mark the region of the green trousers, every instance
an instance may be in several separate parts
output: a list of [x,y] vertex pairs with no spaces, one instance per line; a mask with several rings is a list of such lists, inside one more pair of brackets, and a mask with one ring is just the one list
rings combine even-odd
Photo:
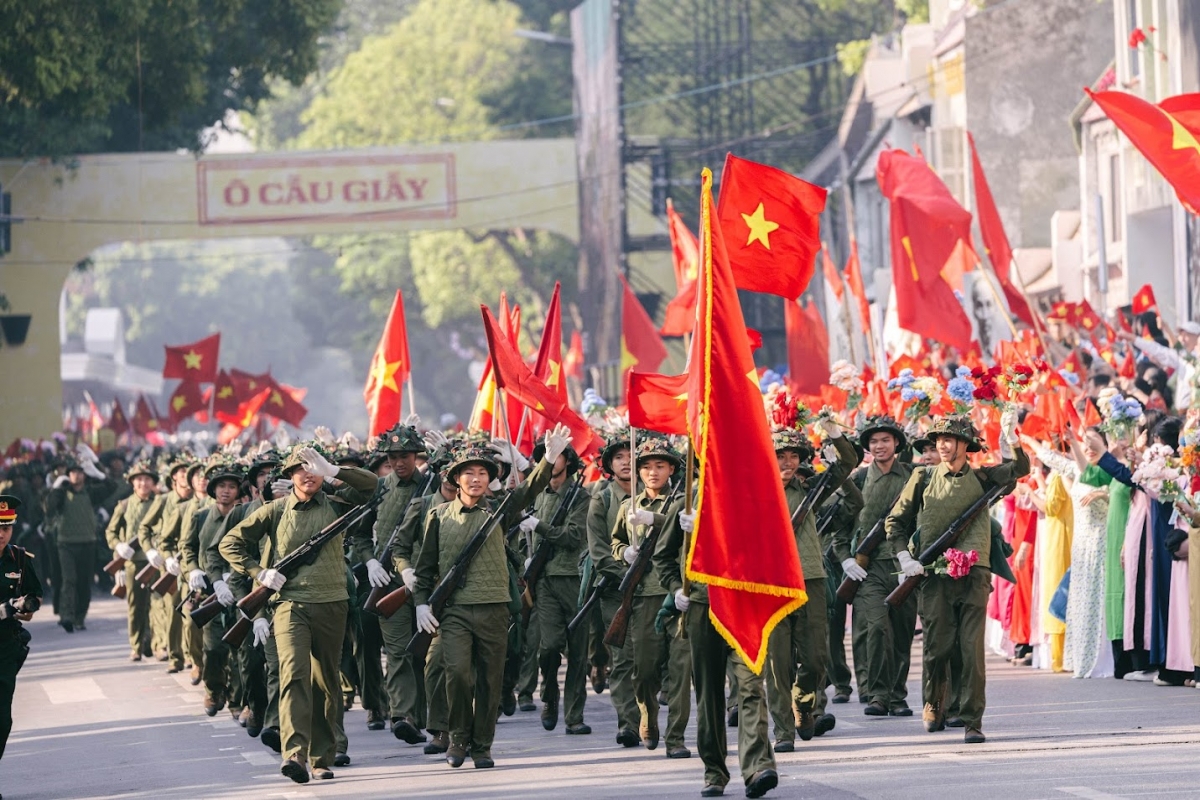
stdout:
[[991,572],[984,569],[972,569],[968,577],[956,580],[945,576],[929,576],[920,587],[919,608],[923,629],[923,699],[925,703],[945,709],[950,694],[949,675],[953,658],[957,653],[962,665],[962,684],[957,696],[959,703],[958,713],[967,727],[981,729],[986,700],[986,679],[984,642],[987,602],[991,587]]
[[667,626],[664,645],[667,651],[667,669],[668,679],[665,686],[668,710],[667,726],[664,731],[664,741],[667,749],[684,746],[686,728],[690,718],[692,687],[693,681],[691,648],[688,639],[680,634],[678,625],[673,622]]
[[705,770],[705,784],[727,785],[731,776],[726,765],[727,751],[725,704],[725,687],[727,669],[736,675],[738,715],[738,754],[743,781],[747,781],[760,770],[777,767],[769,740],[763,677],[754,674],[717,631],[709,620],[709,605],[693,601],[685,616],[688,633],[697,710],[697,748]]
[[871,701],[877,701],[889,709],[901,705],[906,699],[911,646],[915,627],[916,598],[912,597],[898,608],[892,608],[884,602],[888,594],[895,589],[897,582],[889,567],[873,562],[854,599],[853,625],[855,638],[861,638],[864,651],[864,664],[865,678],[859,689],[860,695]]
[[829,634],[829,648],[830,654],[829,671],[827,683],[833,687],[836,693],[842,693],[848,696],[852,693],[851,681],[852,675],[846,656],[845,638],[847,623],[847,604],[840,600],[835,600],[834,605],[830,611]]
[[434,636],[427,653],[424,674],[425,694],[428,700],[427,729],[435,733],[449,730],[449,711],[446,693],[446,678],[441,644],[442,636]]
[[780,621],[769,637],[765,675],[768,701],[777,741],[794,741],[796,722],[795,711],[819,714],[824,711],[826,696],[824,690],[828,651],[828,634],[827,603],[823,584],[814,584],[814,591],[809,591],[807,603]]
[[[340,718],[336,710],[341,708],[339,666],[349,603],[345,600],[327,603],[308,603],[286,600],[279,603],[274,614],[274,630],[279,660],[279,712],[283,759],[296,758],[308,761],[315,767],[331,767],[336,753],[336,727]],[[314,684],[325,697],[314,698]]]
[[202,678],[206,693],[216,698],[228,700],[240,692],[239,682],[240,676],[236,669],[229,670],[230,647],[222,641],[222,637],[237,618],[236,608],[226,608],[202,629],[202,635],[204,652]]
[[410,602],[401,607],[388,619],[379,618],[378,626],[381,634],[387,662],[385,677],[386,702],[381,705],[387,709],[391,719],[406,718],[419,728],[425,725],[425,709],[424,684],[411,656],[405,649],[413,636],[415,628],[415,605]]
[[171,668],[182,670],[185,662],[183,644],[183,618],[174,612],[175,606],[180,602],[179,587],[177,583],[174,591],[162,596],[152,593],[152,611],[157,610],[159,617],[158,623],[162,631],[162,635],[168,655],[168,662]]
[[62,584],[58,609],[60,619],[76,626],[84,624],[90,604],[92,580],[95,569],[95,544],[88,542],[76,544],[66,544],[59,542],[58,549]]
[[254,645],[252,635],[248,635],[237,651],[237,668],[239,679],[238,705],[249,707],[256,720],[261,721],[265,718],[267,703],[267,681],[265,659],[263,647]]
[[537,690],[539,669],[540,635],[541,627],[538,611],[536,607],[531,610],[528,625],[522,628],[521,635],[515,640],[520,642],[520,653],[510,655],[518,661],[518,676],[515,689],[519,696],[532,696]]
[[182,622],[183,627],[182,638],[185,660],[193,666],[202,670],[204,657],[203,658],[204,648],[203,630],[192,623],[190,616],[185,613]]
[[[613,702],[617,712],[619,729],[629,728],[638,732],[643,723],[657,725],[659,707],[657,697],[661,684],[663,661],[666,652],[663,635],[654,630],[654,621],[663,600],[664,594],[635,597],[631,609],[624,646],[610,648],[613,661],[610,679],[613,692]],[[601,598],[606,621],[610,622],[620,605],[619,597],[615,593],[610,597]]]
[[535,604],[538,627],[538,662],[542,677],[542,699],[544,703],[559,700],[558,670],[565,654],[567,667],[562,697],[565,724],[570,725],[583,722],[588,664],[588,628],[584,625],[577,626],[573,634],[567,635],[567,625],[576,614],[579,590],[579,578],[567,576],[543,576],[536,585]]
[[470,748],[473,754],[488,753],[493,743],[500,701],[504,662],[507,649],[509,614],[507,603],[447,606],[440,620],[441,646],[445,675],[449,728],[451,743]]
[[[612,702],[617,715],[618,731],[626,728],[637,731],[640,715],[633,682],[634,662],[632,650],[629,646],[629,638],[627,634],[626,648],[609,647],[610,663],[609,688]],[[620,604],[620,598],[614,591],[603,594],[600,603],[603,627],[606,632]]]
[[264,719],[264,728],[280,728],[279,705],[280,684],[279,679],[279,659],[277,641],[273,633],[264,645],[264,651],[266,671],[266,682],[267,698],[266,713]]
[[132,653],[147,656],[152,656],[150,621],[150,604],[151,590],[144,588],[135,579],[135,574],[145,566],[145,562],[136,562],[126,561],[125,568],[128,614],[128,634]]
[[[384,642],[381,627],[381,617],[361,611],[358,615],[360,622],[355,638],[355,653],[363,708],[369,712],[373,711],[382,718],[387,718],[389,714],[389,699],[384,690],[384,675],[381,656],[384,646]],[[364,591],[359,593],[357,601],[360,610],[368,592]]]

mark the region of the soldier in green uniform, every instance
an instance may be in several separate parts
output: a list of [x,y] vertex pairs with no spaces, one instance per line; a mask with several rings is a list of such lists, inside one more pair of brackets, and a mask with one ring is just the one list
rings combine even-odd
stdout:
[[687,539],[694,527],[695,515],[681,512],[664,530],[654,553],[654,566],[675,606],[682,614],[691,653],[691,670],[696,692],[697,718],[697,751],[704,765],[703,797],[721,797],[731,777],[726,763],[727,753],[725,688],[727,672],[737,678],[732,682],[737,698],[738,755],[747,798],[759,798],[778,785],[776,763],[769,739],[768,716],[763,676],[755,674],[715,628],[710,620],[708,590],[705,584],[693,581],[684,593],[681,566],[687,556]]
[[[391,535],[403,521],[405,511],[414,495],[423,485],[425,476],[417,470],[417,454],[425,455],[426,449],[420,433],[411,426],[398,424],[379,435],[376,448],[385,452],[392,472],[377,482],[389,490],[379,506],[373,532],[367,525],[355,531],[350,543],[352,563],[365,563],[370,586],[398,589],[405,576],[398,572],[389,574],[379,560]],[[423,682],[411,655],[404,649],[413,636],[414,613],[412,604],[406,604],[389,618],[378,621],[387,658],[386,687],[391,729],[395,737],[409,744],[423,743],[428,739],[420,730],[424,723],[425,705]],[[411,572],[407,581],[415,584]]]
[[[572,735],[591,734],[591,728],[583,722],[586,693],[588,628],[582,625],[569,635],[566,627],[576,613],[580,583],[579,562],[585,546],[588,496],[581,486],[572,491],[571,484],[583,469],[583,463],[575,451],[569,448],[555,461],[549,487],[534,499],[533,512],[520,523],[520,529],[528,538],[531,552],[536,552],[543,542],[549,542],[552,552],[536,585],[534,600],[538,627],[538,662],[543,684],[541,721],[546,731],[557,727],[559,702],[558,670],[565,652],[567,665],[565,683],[562,692],[566,733]],[[544,447],[540,445],[533,452],[534,461],[542,459]],[[568,502],[572,504],[560,512],[560,506]],[[556,518],[562,518],[561,524],[553,524]]]
[[[665,436],[647,432],[638,436],[636,469],[644,490],[622,501],[611,536],[611,554],[621,574],[636,561],[641,547],[654,529],[667,530],[682,507],[682,496],[671,492],[671,478],[683,464],[682,458]],[[663,668],[669,654],[664,635],[655,629],[655,619],[667,593],[658,575],[649,570],[638,585],[629,617],[626,640],[623,647],[613,648],[614,674],[628,670],[639,717],[639,738],[646,749],[655,750],[660,740],[658,694],[661,688]],[[668,750],[683,747],[680,717],[691,713],[687,706],[668,707],[668,731],[680,739],[667,742]],[[632,719],[619,717],[618,741],[627,746]],[[604,615],[611,619],[620,603],[620,597],[616,593],[607,598],[609,608]],[[682,676],[686,665],[680,662],[674,672]],[[685,694],[681,692],[676,694],[677,700]]]
[[[770,634],[765,672],[770,710],[774,724],[777,752],[793,752],[795,735],[806,741],[815,735],[818,714],[829,719],[824,724],[831,726],[835,721],[832,714],[822,714],[827,665],[829,660],[828,620],[823,552],[817,532],[814,511],[801,520],[793,518],[794,533],[806,587],[810,587],[807,602],[780,622]],[[793,515],[817,482],[811,465],[814,452],[802,429],[779,429],[772,434],[789,514]],[[858,462],[858,455],[835,421],[822,419],[817,423],[836,452],[836,458],[827,457],[828,487],[831,492],[840,487]]]
[[152,655],[149,620],[150,591],[135,580],[135,576],[148,562],[139,542],[140,523],[155,501],[155,488],[158,482],[158,472],[146,460],[133,464],[125,475],[134,492],[118,504],[105,530],[107,543],[114,555],[126,559],[125,568],[116,575],[117,585],[125,587],[128,607],[128,632],[131,649],[130,660],[137,662]]
[[[381,663],[384,644],[378,616],[373,614],[357,613],[354,654],[359,679],[362,704],[367,713],[367,730],[384,730],[389,720],[387,695],[384,690],[384,675]],[[387,451],[373,448],[364,454],[365,467],[383,480],[391,472]],[[352,608],[361,611],[372,588],[369,581],[357,586]],[[350,551],[349,556],[352,562],[358,563],[354,552],[356,538],[355,533],[362,534],[357,528],[347,534]],[[376,519],[377,515],[373,518],[364,521],[368,528],[364,536],[374,544],[373,535],[369,529]]]
[[[824,521],[818,531],[824,558],[829,625],[829,655],[826,683],[835,687],[834,703],[847,702],[850,694],[849,681],[851,674],[845,653],[846,605],[835,594],[844,576],[841,565],[833,557],[833,538],[840,533],[849,536],[857,522],[857,518],[863,506],[863,497],[853,481],[847,480],[818,512],[818,520],[823,519],[827,513],[833,515]],[[836,727],[836,719],[826,711],[829,700],[824,690],[817,693],[817,704],[814,710],[816,717],[814,736],[820,736]]]
[[[188,584],[188,589],[195,589],[188,580],[190,571],[184,561],[182,554],[183,541],[190,535],[196,515],[208,508],[213,501],[207,490],[207,482],[204,462],[199,462],[189,469],[189,481],[193,487],[193,499],[182,508],[181,515],[180,553],[179,558],[183,574],[181,583]],[[200,685],[202,677],[204,645],[203,630],[191,622],[190,615],[184,613],[182,623],[183,628],[182,639],[185,659],[191,665],[190,678],[192,685]],[[199,485],[202,479],[204,486]]]
[[853,602],[852,624],[855,638],[862,638],[865,681],[859,685],[859,694],[869,699],[863,714],[870,716],[912,716],[906,701],[910,654],[916,619],[916,597],[912,596],[898,608],[891,608],[883,601],[895,587],[899,568],[890,545],[885,539],[870,556],[855,558],[854,553],[860,542],[891,510],[913,471],[911,464],[901,462],[897,456],[907,446],[904,431],[892,417],[881,416],[867,419],[859,436],[860,444],[873,456],[871,464],[854,472],[851,479],[862,491],[864,506],[850,535],[841,535],[834,538],[834,554],[847,578],[861,583]]
[[[299,783],[308,783],[310,764],[313,778],[330,779],[336,754],[335,719],[331,718],[332,702],[325,702],[323,713],[314,694],[314,683],[328,700],[340,696],[339,665],[348,611],[348,595],[342,537],[336,537],[321,549],[312,564],[301,565],[291,577],[263,564],[276,563],[340,516],[345,506],[366,503],[378,487],[374,474],[355,467],[336,467],[313,445],[295,446],[281,465],[280,473],[292,482],[292,492],[251,513],[221,540],[219,550],[234,572],[247,576],[277,593],[272,599],[274,635],[279,658],[279,711],[283,761],[280,773]],[[270,623],[261,617],[254,622],[256,640],[265,641]],[[331,492],[326,491],[322,480],[335,478],[341,483]],[[260,557],[259,543],[265,536],[269,541]]]
[[[491,482],[500,475],[493,451],[473,445],[461,451],[448,469],[448,479],[458,487],[457,499],[433,508],[426,518],[421,547],[416,563],[416,622],[419,629],[431,634],[440,628],[449,715],[450,742],[446,755],[449,766],[457,768],[464,763],[468,749],[477,769],[495,766],[490,752],[497,720],[508,636],[510,591],[509,560],[503,532],[490,534],[465,574],[464,582],[451,596],[440,621],[435,618],[428,603],[434,587],[489,516],[485,499]],[[566,427],[559,425],[545,435],[546,452],[525,483],[513,490],[515,510],[524,507],[548,485],[554,463],[571,442]],[[517,511],[500,522],[505,530],[517,521]]]
[[[169,491],[158,496],[141,521],[138,531],[139,543],[149,563],[161,572],[170,572],[178,577],[182,571],[178,555],[184,509],[194,495],[188,475],[190,469],[195,463],[189,454],[184,453],[177,456],[168,466]],[[168,673],[172,674],[183,671],[184,659],[182,640],[182,618],[173,612],[179,597],[177,590],[164,595],[151,594],[151,627],[157,631],[157,639],[165,644],[169,662]]]
[[30,634],[21,625],[21,621],[28,621],[40,607],[43,594],[42,586],[33,565],[33,557],[24,549],[11,543],[18,512],[22,504],[19,498],[11,495],[0,495],[0,757],[2,759],[12,727],[12,705],[17,675],[29,653]]
[[[982,721],[985,705],[984,633],[988,595],[991,589],[991,524],[987,513],[978,515],[954,546],[963,552],[976,551],[980,558],[967,576],[957,580],[944,575],[930,575],[920,586],[919,607],[923,631],[923,721],[927,731],[939,731],[945,728],[950,661],[956,650],[963,664],[959,715],[964,722],[966,743],[983,743]],[[936,467],[920,467],[914,470],[886,521],[888,538],[904,577],[923,574],[926,568],[912,555],[939,537],[956,518],[991,487],[1009,485],[1030,472],[1029,458],[1018,446],[1014,454],[1016,413],[1009,411],[1001,415],[1000,465],[972,469],[967,454],[983,451],[969,417],[951,416],[938,420],[926,435],[933,441],[941,461]]]
[[47,517],[53,520],[57,531],[57,542],[62,583],[58,611],[60,619],[58,624],[68,633],[85,629],[86,616],[90,605],[92,578],[95,571],[97,534],[96,510],[114,490],[115,484],[96,465],[95,456],[81,450],[79,463],[69,463],[66,475],[57,477],[45,503]]

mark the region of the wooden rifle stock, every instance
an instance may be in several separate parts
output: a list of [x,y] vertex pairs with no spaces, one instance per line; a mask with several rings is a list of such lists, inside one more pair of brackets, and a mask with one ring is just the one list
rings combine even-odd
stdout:
[[[855,562],[865,570],[869,567],[873,554],[886,538],[886,529],[885,524],[890,511],[895,505],[903,491],[903,487],[896,495],[888,506],[888,513],[878,520],[865,537],[859,542],[854,555]],[[844,602],[848,604],[852,603],[863,581],[855,581],[844,577],[836,592],[836,596]]]
[[235,648],[240,647],[253,627],[253,618],[247,616],[243,613],[239,617],[236,623],[227,630],[226,634],[222,637],[222,641],[231,647]]
[[210,594],[208,597],[190,612],[189,616],[193,624],[201,628],[206,625],[222,613],[224,607],[220,604],[215,594]]
[[[961,514],[938,539],[928,546],[919,556],[918,561],[927,568],[934,564],[947,550],[955,545],[961,536],[979,514],[1012,489],[1013,484],[1002,486],[993,486]],[[908,578],[889,594],[885,601],[890,607],[897,607],[903,604],[928,575],[923,573]]]
[[120,599],[127,599],[127,586],[119,584],[115,584],[110,593],[114,597]]
[[[412,594],[405,585],[401,586],[378,599],[376,603],[374,612],[383,618],[388,619],[410,601]],[[367,604],[371,603],[371,597],[368,597]],[[377,591],[387,591],[385,587]]]
[[150,588],[156,594],[160,596],[165,596],[174,593],[178,585],[178,577],[169,571],[164,570],[162,575]]
[[159,578],[160,570],[147,562],[147,565],[137,572],[134,579],[144,588],[149,588]]
[[[118,554],[114,554],[114,557],[104,566],[104,571],[110,575],[115,577],[116,573],[125,567],[127,560]],[[125,543],[132,545],[135,539]]]
[[[650,567],[650,559],[657,544],[661,528],[654,526],[639,547],[636,559],[626,572],[618,589],[622,596],[621,604],[607,630],[604,639],[606,645],[623,648],[626,637],[629,617],[637,588]],[[669,509],[678,493],[678,486],[667,498],[664,509]]]
[[803,524],[811,510],[822,499],[831,474],[830,469],[826,469],[817,479],[811,491],[807,492],[805,497],[798,506],[791,519],[793,527]]
[[608,587],[611,581],[610,576],[604,574],[597,583],[592,588],[587,598],[574,618],[569,622],[567,627],[568,633],[573,633],[578,626],[585,620],[600,599],[602,594]]
[[212,593],[212,585],[206,575],[204,578],[205,587],[201,589],[189,591],[175,607],[176,613],[182,615],[186,613],[189,615],[198,608],[206,594]]

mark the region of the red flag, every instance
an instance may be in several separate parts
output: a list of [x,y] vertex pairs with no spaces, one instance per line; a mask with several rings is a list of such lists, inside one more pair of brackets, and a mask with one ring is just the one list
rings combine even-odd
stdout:
[[[760,673],[765,660],[768,636],[778,623],[807,600],[801,568],[752,358],[745,344],[745,324],[734,279],[712,197],[712,174],[706,168],[702,174],[701,213],[701,253],[697,323],[690,360],[687,417],[700,462],[695,527],[686,564],[686,577],[709,586],[710,616],[716,629],[755,673]],[[752,523],[743,513],[746,508],[755,509]]]
[[632,427],[665,433],[683,435],[687,434],[687,408],[689,375],[667,376],[649,373],[644,374],[632,371],[628,373],[626,393],[629,423]]
[[369,419],[368,434],[373,438],[400,421],[403,387],[411,373],[402,293],[398,289],[373,358],[363,394]]
[[573,440],[573,446],[582,457],[599,449],[602,442],[582,418],[569,407],[556,393],[537,378],[501,334],[499,325],[485,304],[481,308],[496,385],[512,398],[544,416],[553,423],[562,423],[570,429]]
[[1133,314],[1138,315],[1157,309],[1157,303],[1152,286],[1149,284],[1144,284],[1133,296],[1131,302],[1131,307]]
[[195,420],[202,425],[207,425],[210,420],[210,411],[212,399],[215,393],[214,386],[208,386],[203,391],[201,400],[202,406],[194,415]]
[[1127,345],[1124,358],[1118,371],[1119,377],[1129,380],[1135,379],[1137,371],[1136,364],[1136,359],[1134,353],[1134,347],[1131,345]]
[[975,189],[976,206],[981,235],[984,243],[984,248],[1002,289],[1010,310],[1014,316],[1029,325],[1034,326],[1033,314],[1024,296],[1011,281],[1011,269],[1013,262],[1013,254],[985,174],[972,136],[968,132],[968,142],[971,150],[972,164],[972,179]]
[[262,407],[262,411],[280,421],[285,422],[295,427],[299,426],[307,414],[307,410],[296,395],[303,396],[306,390],[292,387],[276,383],[270,390],[267,400]]
[[1082,421],[1084,427],[1092,427],[1099,426],[1104,422],[1097,408],[1093,399],[1089,398],[1085,398],[1087,405]]
[[107,426],[118,438],[129,431],[131,427],[119,399],[115,399],[112,408]]
[[1102,319],[1091,306],[1086,299],[1077,304],[1075,317],[1077,323],[1076,327],[1082,327],[1090,336],[1103,327],[1104,323]]
[[728,153],[721,178],[719,224],[729,249],[730,267],[738,288],[774,294],[792,300],[800,296],[812,278],[816,255],[819,249],[819,216],[825,207],[826,190],[808,183],[779,169],[739,158]]
[[631,289],[623,276],[619,276],[623,287],[621,349],[620,371],[623,383],[627,373],[635,367],[642,372],[655,372],[668,355],[665,345],[649,316]]
[[942,181],[925,162],[900,150],[887,150],[879,155],[876,177],[882,193],[889,200],[892,267],[900,327],[966,351],[970,348],[972,337],[971,324],[951,287],[941,275],[959,241],[970,242],[971,215],[953,197]]
[[1188,94],[1169,97],[1157,106],[1129,93],[1118,91],[1094,92],[1084,89],[1090,98],[1098,104],[1118,128],[1174,188],[1182,204],[1193,214],[1200,214],[1200,94]]
[[134,432],[144,437],[152,432],[158,431],[160,427],[157,414],[152,411],[145,395],[139,395],[135,408],[135,412],[132,422]]
[[[854,298],[863,334],[870,342],[871,336],[871,325],[869,304],[866,295],[856,241],[852,238],[850,242],[850,254],[845,271],[845,282]],[[866,360],[865,353],[862,360]]]
[[579,379],[583,377],[584,354],[581,334],[579,330],[572,330],[569,349],[564,359],[564,373],[569,377]]
[[253,374],[241,371],[235,368],[230,370],[229,374],[234,386],[236,396],[240,402],[250,399],[264,388],[274,386],[275,382],[269,371],[262,374]]
[[166,356],[162,377],[188,380],[199,383],[209,383],[216,379],[220,337],[219,333],[193,343],[177,346],[165,346]]
[[198,383],[184,380],[178,385],[170,397],[168,403],[168,414],[172,425],[178,425],[178,423],[204,408],[203,395]]
[[533,374],[542,381],[557,394],[565,404],[569,401],[563,373],[562,332],[560,298],[560,283],[556,282],[549,306],[533,370]]
[[493,373],[490,356],[485,363],[484,370],[481,377],[471,415],[468,424],[468,430],[472,432],[484,432],[492,435],[496,416],[495,400],[497,389]]
[[214,413],[218,420],[225,423],[218,435],[218,442],[223,445],[229,443],[243,430],[252,426],[258,420],[261,409],[273,390],[269,387],[263,387],[253,396],[239,405],[237,413],[233,415],[228,415],[221,413]]
[[699,254],[697,240],[674,209],[672,201],[667,199],[667,219],[677,291],[676,295],[667,305],[664,323],[659,332],[664,336],[680,336],[691,333],[695,320],[697,266]]
[[240,400],[233,380],[223,368],[219,372],[215,381],[212,403],[212,411],[214,415],[236,415]]
[[94,437],[96,433],[104,424],[104,420],[90,392],[84,390],[83,395],[89,407],[89,433]]

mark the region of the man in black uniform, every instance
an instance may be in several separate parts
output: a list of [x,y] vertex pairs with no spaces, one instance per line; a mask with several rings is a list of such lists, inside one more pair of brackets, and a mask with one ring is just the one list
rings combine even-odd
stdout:
[[34,569],[31,557],[23,548],[10,544],[21,500],[11,495],[0,495],[0,759],[3,754],[12,726],[12,706],[16,677],[29,652],[30,634],[21,626],[21,621],[27,621],[40,606],[43,593],[42,587]]

